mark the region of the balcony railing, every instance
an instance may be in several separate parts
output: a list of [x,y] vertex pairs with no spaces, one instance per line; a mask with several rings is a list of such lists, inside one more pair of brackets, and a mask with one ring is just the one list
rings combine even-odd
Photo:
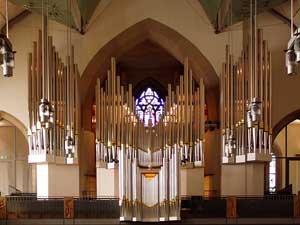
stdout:
[[[221,197],[207,198],[199,196],[190,196],[182,197],[181,202],[181,219],[200,218],[291,218],[300,216],[299,201],[299,196],[295,195],[278,195],[270,196],[268,195],[259,197],[255,196],[251,197]],[[77,219],[89,218],[112,219],[118,219],[120,216],[119,199],[115,198],[71,198],[71,205],[66,205],[65,198],[38,198],[34,196],[8,196],[0,201],[0,219],[50,219],[71,218]]]

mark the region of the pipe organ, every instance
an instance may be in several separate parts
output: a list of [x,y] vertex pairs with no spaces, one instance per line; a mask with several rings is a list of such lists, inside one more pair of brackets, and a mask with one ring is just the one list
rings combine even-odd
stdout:
[[135,99],[132,93],[132,85],[122,86],[120,82],[120,77],[116,75],[116,59],[111,58],[111,67],[107,74],[107,78],[103,82],[98,79],[95,92],[96,100],[96,156],[97,164],[107,169],[118,168],[120,205],[121,209],[120,220],[131,221],[163,221],[180,219],[180,168],[189,165],[196,167],[204,167],[204,142],[205,106],[204,85],[202,77],[197,84],[192,78],[193,74],[188,65],[188,58],[184,63],[184,75],[180,77],[179,84],[174,87],[168,84],[168,95],[165,100],[164,113],[161,119],[154,125],[150,119],[147,127],[136,115],[135,106]]
[[271,55],[266,40],[263,40],[263,35],[262,30],[258,29],[256,35],[256,43],[250,42],[250,45],[242,51],[241,55],[236,62],[233,62],[233,56],[230,52],[229,46],[226,46],[226,62],[222,65],[221,84],[221,115],[223,163],[228,163],[252,161],[271,161],[272,146],[271,105],[272,98]]
[[79,74],[77,66],[74,62],[74,48],[70,47],[70,54],[66,58],[66,63],[64,63],[53,45],[52,37],[48,35],[47,16],[43,16],[43,30],[38,32],[38,41],[33,43],[33,52],[28,55],[28,100],[29,122],[28,132],[29,150],[29,162],[33,163],[53,161],[59,161],[69,164],[77,163],[77,156],[79,128],[79,111],[80,103],[78,89],[79,91]]

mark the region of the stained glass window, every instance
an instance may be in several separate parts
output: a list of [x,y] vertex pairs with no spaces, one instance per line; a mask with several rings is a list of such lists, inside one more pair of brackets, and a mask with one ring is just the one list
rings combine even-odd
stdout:
[[143,125],[148,126],[151,121],[152,126],[156,125],[160,119],[163,113],[164,106],[164,102],[162,98],[160,98],[158,94],[149,87],[144,91],[142,92],[140,96],[136,100],[136,113],[141,121],[145,124]]

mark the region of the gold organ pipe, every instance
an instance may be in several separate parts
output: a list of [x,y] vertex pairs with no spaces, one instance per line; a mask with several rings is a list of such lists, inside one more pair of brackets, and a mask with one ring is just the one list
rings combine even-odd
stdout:
[[[168,84],[168,109],[166,110],[170,111],[171,109],[172,95],[171,88],[171,84]],[[168,127],[168,145],[171,146],[171,134],[172,136],[171,131],[171,121],[170,121]],[[171,120],[172,115],[170,113],[169,117],[170,119],[168,120]]]
[[116,80],[115,82],[116,76],[116,65],[115,58],[112,57],[111,60],[111,83],[112,87],[111,89],[112,107],[112,115],[112,144],[115,145],[116,143],[116,108]]
[[225,132],[226,122],[226,94],[225,96],[226,90],[226,82],[225,78],[226,68],[226,63],[224,63],[222,64],[221,81],[221,128],[223,133]]
[[117,87],[117,91],[116,95],[117,101],[116,105],[117,107],[116,112],[116,116],[117,130],[116,128],[117,136],[117,146],[120,147],[121,145],[120,137],[121,133],[121,110],[122,106],[121,101],[121,95],[120,78],[121,77],[117,76],[117,81],[116,79]]
[[193,127],[193,93],[192,95],[193,89],[193,85],[192,70],[189,70],[189,122],[189,144],[191,148],[193,145],[193,131],[192,133]]
[[[269,116],[268,120],[270,121],[268,121],[269,127],[269,134],[272,135],[272,69],[271,65],[272,61],[271,53],[269,51],[268,53],[268,75],[269,91],[269,100],[268,98],[269,104],[269,113],[268,117]],[[268,147],[271,149],[271,146]]]
[[184,78],[181,74],[180,79],[180,119],[181,117],[180,124],[180,145],[183,146],[184,142],[184,123],[185,119],[184,114],[184,106],[185,108],[184,103]]
[[263,99],[264,105],[264,111],[263,115],[264,123],[264,131],[267,132],[268,132],[269,128],[268,121],[268,108],[269,110],[268,103],[269,105],[268,98],[268,94],[269,96],[268,90],[269,86],[268,75],[269,68],[268,70],[268,51],[267,42],[265,41],[263,42],[264,48],[264,53],[263,51],[264,57],[264,77],[264,101]]
[[258,82],[259,93],[258,97],[260,98],[257,100],[261,101],[261,118],[259,122],[259,127],[260,129],[264,129],[264,120],[263,122],[264,114],[264,73],[263,74],[264,66],[264,54],[263,33],[261,29],[258,29],[258,76],[260,77],[257,77],[258,79],[257,83]]
[[33,46],[32,61],[32,93],[33,91],[32,107],[33,117],[31,126],[33,126],[37,123],[38,113],[38,101],[39,103],[37,88],[38,84],[37,77],[37,59],[38,61],[37,54],[37,42],[33,42]]
[[100,115],[100,99],[98,98],[101,98],[100,90],[101,84],[100,85],[100,80],[98,77],[97,81],[95,94],[96,102],[96,115],[95,113],[96,119],[96,139],[98,143],[100,139],[100,125],[102,122],[103,121],[99,121]]
[[33,122],[33,114],[31,113],[34,113],[33,108],[33,102],[34,104],[33,97],[32,79],[33,70],[32,61],[32,53],[29,53],[28,56],[28,103],[29,121],[29,125],[32,126]]
[[188,91],[188,71],[189,73],[188,66],[188,58],[186,58],[184,62],[184,109],[185,107],[184,114],[184,129],[185,127],[184,134],[184,144],[188,144],[188,103],[189,105],[188,96],[189,92]]
[[200,111],[201,109],[200,118],[201,125],[200,128],[200,140],[203,140],[204,142],[205,128],[205,88],[203,78],[200,78]]
[[75,68],[76,73],[75,78],[75,82],[76,98],[75,102],[76,104],[76,109],[75,113],[76,117],[74,118],[76,118],[76,122],[75,126],[76,134],[79,135],[80,129],[80,94],[79,89],[80,75],[78,67],[78,64],[76,64]]
[[42,97],[42,84],[43,80],[42,73],[42,33],[40,29],[38,33],[37,51],[37,90],[38,96],[37,94],[38,103],[39,105],[39,102]]
[[230,80],[229,78],[230,82],[230,128],[233,129],[234,127],[234,89],[233,91],[234,85],[234,76],[233,72],[234,74],[233,67],[233,58],[231,54],[229,58],[230,70],[230,74],[229,72]]
[[177,104],[176,113],[177,117],[176,126],[176,140],[177,140],[176,144],[178,144],[180,139],[180,125],[179,125],[181,120],[180,115],[180,94],[179,96],[180,92],[180,88],[177,84],[176,89],[176,106]]
[[230,88],[230,78],[229,74],[230,74],[229,50],[229,46],[227,44],[226,49],[226,71],[225,75],[226,85],[226,115],[227,113],[226,123],[227,127],[225,128],[229,128],[230,126]]
[[53,99],[52,98],[52,91],[53,85],[52,87],[53,71],[53,51],[52,53],[53,47],[52,42],[52,38],[50,35],[48,38],[48,43],[47,41],[48,47],[47,45],[48,51],[48,66],[47,70],[48,72],[48,83],[47,87],[48,91],[48,99],[50,103]]
[[111,71],[108,71],[107,74],[107,95],[106,93],[107,103],[108,110],[107,117],[107,124],[108,124],[107,128],[109,132],[107,134],[107,146],[110,147],[112,142],[112,123],[112,109],[111,105],[112,105],[111,101],[112,95],[111,86],[112,88],[111,81]]

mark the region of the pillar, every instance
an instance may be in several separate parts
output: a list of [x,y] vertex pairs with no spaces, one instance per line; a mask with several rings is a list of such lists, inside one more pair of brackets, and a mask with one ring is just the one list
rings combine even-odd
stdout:
[[43,155],[29,155],[29,163],[33,163],[36,164],[36,183],[37,197],[64,197],[68,196],[73,197],[79,197],[79,168],[78,163],[70,164],[66,164],[64,157],[57,157],[53,158],[53,156],[49,157],[49,156],[45,154]]
[[236,164],[222,164],[221,183],[221,196],[260,196],[264,195],[265,185],[265,162],[246,162],[248,163]]
[[118,198],[119,196],[119,175],[118,166],[117,164],[111,163],[97,162],[96,167],[96,176],[97,192],[97,196],[106,197],[114,197]]
[[204,167],[196,167],[188,165],[187,166],[183,166],[181,167],[180,176],[180,192],[181,196],[202,196],[204,193]]

